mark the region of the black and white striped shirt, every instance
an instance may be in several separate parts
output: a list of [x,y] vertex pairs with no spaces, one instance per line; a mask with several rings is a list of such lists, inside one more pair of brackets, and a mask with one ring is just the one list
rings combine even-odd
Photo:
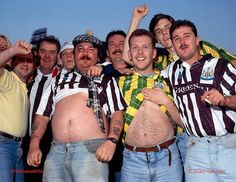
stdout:
[[[56,103],[65,97],[76,93],[81,92],[88,94],[88,88],[89,80],[78,72],[74,70],[70,71],[71,72],[66,72],[62,70],[57,77],[54,78],[50,87],[45,92],[42,98],[42,103],[41,101],[40,106],[37,111],[37,114],[43,115],[49,117],[53,116],[55,105]],[[97,78],[93,81],[97,84],[98,88],[100,103],[103,110],[108,119],[109,119],[114,112],[120,110],[125,110],[126,106],[125,102],[120,92],[115,78],[113,77],[101,75],[100,77],[95,77]]]
[[41,98],[46,89],[48,88],[51,83],[52,77],[56,76],[60,68],[58,67],[60,66],[55,66],[55,67],[52,73],[46,75],[41,72],[39,68],[35,70],[32,81],[29,85],[29,98],[30,102],[29,119],[29,135],[31,135],[31,131],[32,123],[34,119],[35,114],[38,108],[41,101]]
[[226,96],[235,95],[236,89],[236,69],[233,65],[226,61],[218,58],[214,58],[210,55],[205,55],[202,59],[190,66],[185,62],[178,60],[167,67],[167,69],[162,72],[163,76],[168,78],[169,83],[172,90],[175,102],[180,112],[181,118],[184,124],[186,131],[189,135],[200,137],[207,136],[220,136],[224,135],[228,133],[232,133],[236,132],[236,111],[226,107],[213,106],[207,103],[201,101],[201,97],[205,91],[209,90],[213,88],[217,89],[221,93]]

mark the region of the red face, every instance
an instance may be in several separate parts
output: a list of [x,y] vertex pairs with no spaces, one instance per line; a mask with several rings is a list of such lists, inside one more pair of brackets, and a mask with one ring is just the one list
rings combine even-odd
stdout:
[[75,50],[74,55],[76,68],[80,70],[81,72],[86,73],[90,67],[95,66],[98,60],[98,49],[93,46],[92,44],[87,42],[84,42],[79,44],[75,47]]

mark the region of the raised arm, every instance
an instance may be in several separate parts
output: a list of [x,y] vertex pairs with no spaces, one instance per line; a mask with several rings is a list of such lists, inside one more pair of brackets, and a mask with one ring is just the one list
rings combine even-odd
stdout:
[[5,50],[0,53],[0,77],[2,76],[3,72],[3,68],[9,59],[14,56],[18,54],[27,54],[31,52],[32,46],[31,44],[25,41],[17,41],[13,46]]
[[36,116],[34,120],[32,128],[32,132],[29,149],[27,156],[27,161],[28,165],[36,167],[40,165],[42,156],[42,153],[40,149],[40,142],[46,130],[48,122],[49,122],[49,117],[44,116],[40,115],[36,115]]
[[125,40],[124,49],[122,55],[122,59],[128,64],[133,65],[132,61],[129,58],[128,54],[129,46],[128,41],[130,36],[132,32],[138,28],[142,19],[148,14],[148,6],[144,4],[145,5],[141,5],[137,7],[133,10],[133,13],[131,21],[127,35]]

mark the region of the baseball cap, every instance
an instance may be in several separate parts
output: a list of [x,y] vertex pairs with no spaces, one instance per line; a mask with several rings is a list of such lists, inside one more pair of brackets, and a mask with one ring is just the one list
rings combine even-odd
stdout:
[[74,49],[74,47],[72,43],[73,42],[65,42],[62,46],[59,53],[60,54],[66,49],[72,49],[70,48]]

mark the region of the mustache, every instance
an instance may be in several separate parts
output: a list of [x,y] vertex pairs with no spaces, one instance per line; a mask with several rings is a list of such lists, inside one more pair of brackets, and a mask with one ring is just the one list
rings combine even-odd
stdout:
[[90,60],[92,59],[88,56],[86,55],[82,57],[79,59]]
[[188,47],[186,44],[184,44],[180,46],[180,49]]
[[122,53],[122,50],[116,50],[112,52],[112,54],[121,53]]

